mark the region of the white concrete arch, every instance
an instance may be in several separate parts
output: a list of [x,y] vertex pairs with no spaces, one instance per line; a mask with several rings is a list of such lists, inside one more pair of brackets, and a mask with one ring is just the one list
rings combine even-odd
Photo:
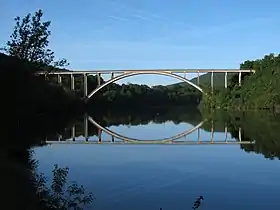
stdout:
[[95,89],[89,94],[87,96],[85,99],[85,100],[89,100],[93,95],[108,85],[112,83],[128,77],[132,77],[132,76],[149,74],[162,75],[172,77],[184,82],[185,82],[192,86],[198,90],[202,93],[204,93],[204,92],[201,87],[200,87],[189,80],[181,76],[175,74],[169,71],[154,71],[150,70],[152,71],[139,71],[135,72],[131,71],[132,72],[126,72],[109,80],[101,85]]

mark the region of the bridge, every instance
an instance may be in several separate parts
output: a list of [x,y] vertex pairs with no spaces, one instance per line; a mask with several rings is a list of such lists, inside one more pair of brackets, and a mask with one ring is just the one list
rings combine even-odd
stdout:
[[[242,141],[242,130],[240,127],[238,130],[238,139],[229,139],[228,127],[225,124],[224,131],[225,135],[223,140],[216,140],[214,136],[215,131],[214,130],[215,125],[213,121],[211,121],[211,135],[210,139],[201,139],[201,127],[207,120],[202,121],[192,128],[171,137],[161,139],[157,139],[153,140],[147,139],[142,140],[128,137],[119,134],[104,127],[94,120],[92,117],[85,114],[84,117],[84,126],[83,124],[84,132],[82,140],[78,140],[76,137],[75,125],[72,125],[70,132],[71,138],[66,139],[60,134],[58,135],[58,139],[49,141],[48,139],[41,143],[54,144],[166,144],[179,145],[177,144],[186,145],[195,145],[204,144],[208,145],[217,144],[226,144],[230,145],[243,144],[254,144],[254,141]],[[89,124],[97,128],[97,140],[89,140],[89,136],[88,132]],[[186,137],[187,136],[196,131],[197,137],[193,141],[187,140]],[[102,138],[102,132],[106,133],[110,137],[105,139]]]
[[[75,91],[75,75],[83,75],[83,83],[84,97],[85,103],[96,93],[105,87],[112,83],[128,77],[139,75],[151,74],[158,75],[162,75],[174,78],[180,81],[185,82],[192,86],[202,93],[204,93],[199,81],[201,74],[206,73],[211,73],[210,82],[211,87],[213,92],[214,84],[214,73],[224,73],[224,87],[227,88],[228,86],[228,73],[234,73],[238,74],[239,85],[241,85],[241,77],[242,73],[253,73],[256,71],[252,69],[190,69],[146,69],[142,70],[104,70],[82,71],[65,71],[43,72],[37,72],[36,75],[45,75],[46,78],[48,74],[49,75],[57,75],[57,81],[60,85],[62,81],[62,75],[70,75],[70,82],[71,90]],[[92,75],[97,76],[97,87],[88,94],[88,76]],[[188,73],[197,73],[197,82],[196,84],[186,78]],[[102,75],[107,75],[111,75],[109,80],[101,84]]]

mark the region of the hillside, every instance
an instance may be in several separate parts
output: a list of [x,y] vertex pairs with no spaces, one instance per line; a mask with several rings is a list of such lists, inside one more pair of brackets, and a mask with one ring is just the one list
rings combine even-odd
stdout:
[[249,109],[267,109],[274,108],[275,106],[280,104],[280,54],[270,54],[265,56],[261,59],[253,60],[248,60],[241,64],[240,67],[242,69],[255,69],[256,73],[249,76],[244,75],[242,79],[242,86],[238,86],[238,77],[233,77],[231,86],[227,90],[223,89],[224,90],[216,91],[211,97],[205,96],[203,99],[203,104],[210,107],[230,108]]
[[[217,89],[221,89],[219,88],[224,87],[224,79],[225,73],[214,73],[214,88]],[[200,86],[210,86],[211,80],[211,73],[207,73],[205,74],[200,76],[199,79]],[[172,87],[177,86],[182,86],[189,85],[184,82],[178,82],[180,83],[171,84],[166,86],[170,88]],[[228,73],[228,85],[230,80],[232,78],[235,73]],[[194,78],[189,80],[195,84],[197,84],[197,77]]]

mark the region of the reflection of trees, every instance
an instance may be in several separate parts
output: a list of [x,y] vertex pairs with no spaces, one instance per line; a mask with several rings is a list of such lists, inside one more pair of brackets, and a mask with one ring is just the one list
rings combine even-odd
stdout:
[[[42,192],[38,187],[37,183],[44,183],[43,176],[42,175],[40,180],[35,177],[37,173],[32,164],[32,160],[30,152],[30,148],[35,145],[40,145],[41,141],[47,132],[52,133],[60,132],[70,119],[69,116],[61,116],[56,117],[46,116],[37,117],[37,118],[30,117],[24,121],[23,119],[16,123],[10,123],[9,118],[6,122],[0,129],[3,136],[0,143],[1,164],[0,165],[1,176],[3,183],[0,188],[4,192],[1,197],[1,205],[10,207],[8,209],[51,209],[46,207],[46,203],[55,203],[59,200],[54,199],[54,197],[49,195],[54,195],[53,191],[49,189],[45,190],[43,194],[38,192]],[[72,191],[74,190],[78,190],[76,194],[82,192],[80,186],[75,185]],[[56,170],[61,172],[57,174],[65,174],[62,169],[57,168]],[[67,178],[62,180],[67,181]],[[74,201],[70,199],[69,201]]]
[[265,158],[269,158],[272,159],[276,158],[280,159],[280,141],[279,137],[280,123],[280,116],[268,111],[262,111],[254,112],[256,111],[246,112],[240,112],[228,113],[221,111],[209,114],[204,113],[204,116],[214,120],[216,122],[224,123],[228,125],[228,129],[234,138],[238,137],[238,128],[241,127],[242,129],[242,141],[255,141],[255,144],[248,144],[240,145],[241,149],[247,152],[254,152],[258,154],[263,154]]

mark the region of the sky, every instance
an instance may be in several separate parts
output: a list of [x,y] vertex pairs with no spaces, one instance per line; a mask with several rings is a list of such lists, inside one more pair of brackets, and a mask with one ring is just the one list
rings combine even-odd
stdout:
[[[260,58],[269,53],[279,53],[280,45],[279,39],[280,29],[279,21],[280,17],[279,9],[280,5],[280,0],[203,0],[140,0],[81,0],[77,1],[53,0],[2,0],[0,8],[0,45],[3,46],[9,38],[14,25],[14,17],[33,13],[39,9],[43,9],[44,19],[52,22],[50,29],[52,33],[50,40],[50,46],[58,58],[66,58],[70,63],[69,68],[73,70],[133,69],[150,69],[169,68],[173,69],[192,68],[239,68],[239,64],[245,60]],[[130,77],[122,82],[127,82],[153,85],[174,83],[178,81],[164,76],[150,75]]]

